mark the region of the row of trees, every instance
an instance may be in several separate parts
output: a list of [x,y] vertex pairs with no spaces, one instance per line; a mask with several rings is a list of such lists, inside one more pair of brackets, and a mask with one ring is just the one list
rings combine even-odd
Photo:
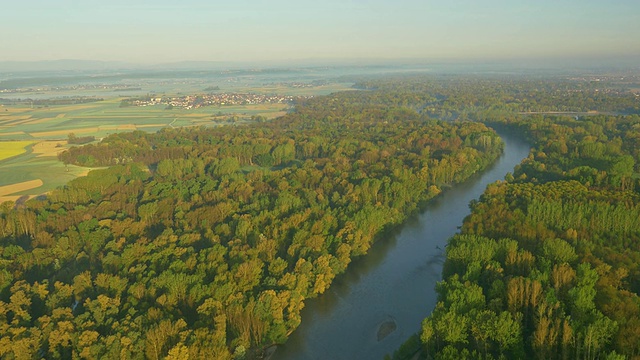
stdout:
[[111,166],[93,171],[40,199],[34,199],[20,206],[5,202],[0,209],[0,357],[5,358],[205,358],[228,359],[256,355],[262,347],[281,342],[298,326],[304,300],[324,292],[354,257],[365,254],[376,237],[405,220],[420,204],[439,194],[441,187],[463,180],[492,162],[502,153],[502,143],[492,130],[479,123],[448,123],[430,120],[409,109],[397,108],[378,92],[359,93],[360,103],[353,102],[352,93],[313,99],[293,113],[273,122],[245,127],[173,129],[151,134],[139,132],[112,135],[98,144],[72,148],[59,157],[68,164]]

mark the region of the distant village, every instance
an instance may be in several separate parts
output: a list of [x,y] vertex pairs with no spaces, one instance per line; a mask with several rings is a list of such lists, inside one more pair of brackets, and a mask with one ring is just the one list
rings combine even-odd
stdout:
[[177,97],[155,97],[151,96],[146,98],[130,99],[123,100],[123,106],[144,106],[165,105],[170,108],[178,108],[191,109],[209,106],[240,105],[263,104],[291,104],[298,100],[309,98],[310,96],[271,95],[244,93],[222,93],[220,94],[188,95]]

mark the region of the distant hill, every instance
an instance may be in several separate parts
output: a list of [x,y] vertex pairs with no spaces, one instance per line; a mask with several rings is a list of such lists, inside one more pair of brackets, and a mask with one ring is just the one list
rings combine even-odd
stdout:
[[70,71],[79,70],[81,71],[94,70],[131,69],[140,67],[140,65],[122,62],[112,61],[79,60],[71,59],[62,59],[60,60],[38,61],[0,61],[0,72],[12,72],[35,71]]
[[254,69],[258,70],[326,67],[374,69],[378,72],[383,68],[395,71],[404,71],[429,70],[438,72],[506,72],[516,71],[535,72],[573,72],[579,70],[605,71],[625,69],[638,70],[639,56],[625,56],[627,57],[570,58],[496,59],[473,60],[467,59],[330,59],[302,59],[259,61],[182,61],[163,63],[135,63],[131,62],[67,59],[39,61],[0,61],[0,73],[33,72],[80,72],[141,70],[146,71],[208,71]]
[[283,66],[289,64],[276,62],[239,62],[217,61],[184,61],[165,63],[150,64],[146,63],[132,63],[117,61],[105,61],[87,60],[63,59],[61,60],[39,61],[0,61],[0,73],[23,72],[56,72],[79,71],[83,72],[92,71],[127,70],[168,71],[201,70],[214,70],[243,69],[252,67],[275,66]]

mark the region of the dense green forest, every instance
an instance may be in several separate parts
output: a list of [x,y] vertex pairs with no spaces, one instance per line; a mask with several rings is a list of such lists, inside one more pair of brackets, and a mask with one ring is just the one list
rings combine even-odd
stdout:
[[362,80],[357,85],[361,90],[304,100],[295,112],[271,122],[239,127],[167,129],[153,134],[138,132],[111,135],[99,143],[72,148],[59,156],[64,163],[101,168],[47,195],[21,204],[5,203],[0,206],[0,358],[127,358],[174,359],[197,358],[237,359],[258,357],[263,347],[282,342],[299,324],[304,300],[322,294],[355,257],[364,255],[375,240],[402,222],[445,188],[468,178],[493,162],[503,150],[502,141],[483,122],[528,136],[534,147],[529,157],[501,182],[489,186],[482,198],[471,204],[472,213],[447,248],[438,304],[419,332],[394,356],[400,358],[420,347],[423,356],[438,359],[490,358],[628,359],[640,357],[640,195],[640,101],[623,79],[471,76],[408,76]]
[[4,359],[61,358],[237,359],[259,356],[260,348],[283,341],[298,326],[304,300],[324,292],[354,257],[366,254],[373,241],[403,221],[447,186],[464,180],[493,162],[502,152],[503,144],[494,132],[481,123],[433,121],[410,106],[395,103],[392,93],[381,90],[344,93],[313,99],[298,105],[295,112],[272,122],[239,127],[173,129],[151,134],[140,132],[111,135],[99,143],[72,148],[59,157],[65,163],[101,167],[59,189],[24,204],[5,203],[0,206],[0,357]]
[[[481,198],[471,204],[472,213],[465,221],[460,233],[449,240],[442,279],[437,288],[439,300],[432,314],[424,320],[420,333],[408,341],[393,357],[400,359],[412,357],[417,345],[422,348],[422,356],[437,359],[626,359],[640,358],[640,195],[638,161],[640,154],[640,116],[622,114],[638,112],[638,99],[633,94],[587,95],[573,107],[561,101],[575,96],[560,97],[555,109],[609,111],[613,114],[586,116],[529,115],[501,109],[514,94],[512,87],[509,95],[499,94],[498,108],[490,109],[479,94],[469,96],[470,101],[458,109],[474,119],[506,127],[530,137],[534,147],[529,157],[501,182],[489,186]],[[375,87],[397,87],[399,92],[412,92],[406,85],[381,82]],[[546,99],[553,95],[548,93],[533,102],[545,109]],[[484,95],[500,92],[495,89],[489,89]],[[454,101],[459,104],[463,95],[459,94]],[[440,102],[452,101],[446,96]],[[516,110],[527,110],[519,105]]]

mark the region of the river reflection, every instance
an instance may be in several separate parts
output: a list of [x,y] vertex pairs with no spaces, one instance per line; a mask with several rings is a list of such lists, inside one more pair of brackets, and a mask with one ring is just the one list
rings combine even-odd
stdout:
[[[290,337],[286,344],[278,348],[272,359],[325,359],[329,360],[349,359],[381,359],[395,350],[412,334],[419,330],[421,321],[432,311],[436,302],[435,284],[441,277],[445,246],[448,238],[457,232],[465,216],[469,214],[468,202],[479,197],[488,184],[501,179],[528,155],[529,145],[521,139],[508,133],[499,132],[506,144],[504,153],[497,162],[483,173],[466,182],[444,192],[421,213],[413,217],[397,232],[376,243],[365,257],[354,260],[346,273],[337,278],[326,293],[315,299],[308,300],[302,314],[302,324]],[[395,330],[379,341],[378,328],[390,322],[395,322]]]

